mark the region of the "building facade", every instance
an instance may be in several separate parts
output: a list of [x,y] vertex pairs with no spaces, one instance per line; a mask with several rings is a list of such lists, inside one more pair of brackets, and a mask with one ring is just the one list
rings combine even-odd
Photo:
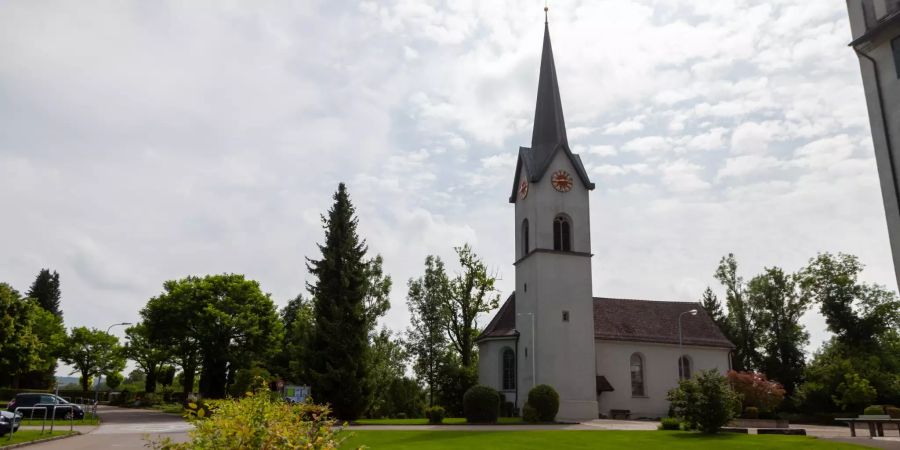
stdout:
[[884,206],[897,281],[900,286],[900,0],[847,0],[853,42],[849,43],[858,56],[867,105]]
[[[531,147],[520,147],[509,200],[515,206],[515,293],[511,295],[479,337],[479,383],[497,388],[507,400],[522,409],[531,386],[548,383],[560,394],[559,420],[584,420],[624,412],[633,417],[657,417],[667,414],[666,393],[690,372],[703,369],[728,370],[731,344],[696,303],[689,303],[593,298],[592,289],[589,195],[594,188],[579,156],[569,148],[548,26],[545,21],[543,45]],[[700,310],[684,321],[683,334],[675,326],[684,311]]]

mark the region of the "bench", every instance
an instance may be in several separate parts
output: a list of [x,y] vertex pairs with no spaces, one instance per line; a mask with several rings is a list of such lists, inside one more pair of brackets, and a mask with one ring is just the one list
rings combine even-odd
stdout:
[[611,419],[628,420],[630,417],[630,410],[614,409],[610,409],[610,415]]
[[888,415],[861,415],[856,418],[836,418],[835,421],[847,422],[850,427],[852,437],[856,437],[856,423],[863,423],[868,425],[870,438],[873,437],[884,437],[884,424],[894,424],[900,433],[900,419],[896,418],[892,418]]

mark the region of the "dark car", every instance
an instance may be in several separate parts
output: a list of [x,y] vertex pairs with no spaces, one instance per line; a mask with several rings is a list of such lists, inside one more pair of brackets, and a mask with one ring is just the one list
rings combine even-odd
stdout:
[[[34,407],[45,408],[47,411],[47,418],[52,418],[55,404],[55,417],[58,419],[69,419],[73,417],[81,420],[84,416],[84,411],[80,406],[70,403],[58,396],[47,393],[19,393],[7,406],[7,410],[14,412],[19,408],[29,408]],[[25,417],[43,418],[44,414],[41,410],[23,409],[18,411]]]
[[11,412],[5,411],[0,411],[0,436],[3,436],[10,432],[14,427],[17,432],[21,421],[21,414],[16,414]]

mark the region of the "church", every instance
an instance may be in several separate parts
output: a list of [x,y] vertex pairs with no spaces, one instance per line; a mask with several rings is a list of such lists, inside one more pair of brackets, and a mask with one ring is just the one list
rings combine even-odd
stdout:
[[604,417],[623,418],[662,417],[668,413],[667,391],[697,371],[715,369],[723,373],[729,369],[732,345],[698,303],[654,301],[593,297],[592,284],[589,196],[594,187],[579,155],[573,153],[567,139],[548,26],[546,19],[531,148],[520,147],[509,202],[515,205],[515,292],[511,294],[477,339],[479,351],[479,383],[497,389],[507,402],[513,402],[520,412],[531,388],[538,384],[550,384],[560,395],[559,421],[578,421]]

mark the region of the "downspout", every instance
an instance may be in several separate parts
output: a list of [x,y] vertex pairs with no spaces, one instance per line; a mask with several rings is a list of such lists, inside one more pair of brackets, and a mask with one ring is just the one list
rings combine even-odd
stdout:
[[872,63],[875,80],[877,97],[878,97],[879,111],[881,118],[887,153],[890,173],[892,177],[891,183],[893,186],[894,193],[898,208],[900,208],[900,186],[898,186],[900,179],[894,158],[891,139],[887,121],[879,70],[877,61],[855,46],[853,48],[857,55],[866,59]]
[[515,368],[516,374],[515,391],[514,395],[515,401],[515,409],[513,410],[518,410],[519,406],[518,402],[519,380],[519,368],[518,364],[519,360],[519,340],[520,334],[516,330],[515,347],[515,359],[516,363]]

